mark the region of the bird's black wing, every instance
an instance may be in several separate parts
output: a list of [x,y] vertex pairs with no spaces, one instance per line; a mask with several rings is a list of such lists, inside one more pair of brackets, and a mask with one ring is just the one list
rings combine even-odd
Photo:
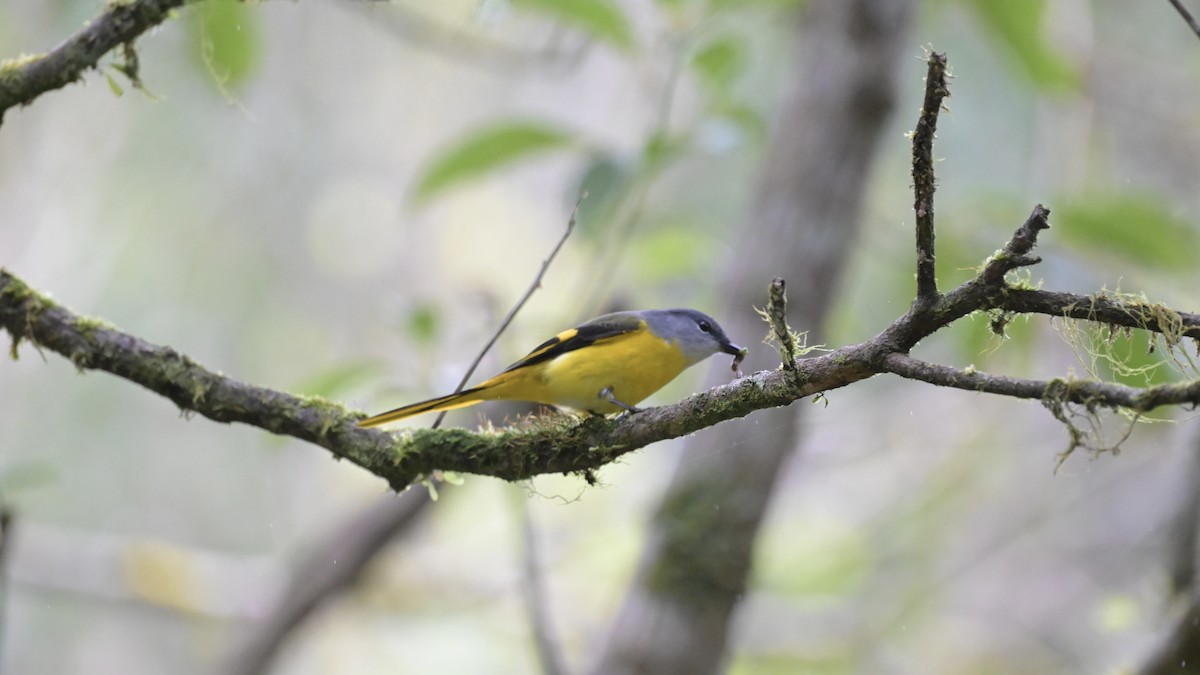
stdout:
[[645,329],[647,324],[635,314],[618,313],[602,316],[591,320],[575,328],[563,331],[540,345],[523,358],[506,369],[507,372],[551,360],[565,353],[600,342]]

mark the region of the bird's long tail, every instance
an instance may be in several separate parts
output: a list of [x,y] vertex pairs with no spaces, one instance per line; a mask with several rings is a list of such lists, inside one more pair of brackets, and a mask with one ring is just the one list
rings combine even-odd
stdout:
[[361,427],[376,427],[422,413],[451,410],[470,406],[485,400],[483,393],[484,387],[476,387],[461,392],[423,401],[398,408],[358,421],[357,425]]

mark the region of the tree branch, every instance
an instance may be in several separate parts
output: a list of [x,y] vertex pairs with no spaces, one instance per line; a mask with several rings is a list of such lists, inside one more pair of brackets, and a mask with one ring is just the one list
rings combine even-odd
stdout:
[[1138,388],[1091,380],[1074,380],[1054,379],[1045,381],[994,375],[972,370],[955,368],[923,361],[902,353],[890,353],[883,358],[883,365],[888,372],[936,385],[1025,399],[1050,400],[1111,408],[1124,408],[1141,413],[1163,405],[1200,403],[1200,380],[1142,388]]
[[130,43],[149,29],[165,21],[172,11],[192,0],[109,0],[106,10],[82,29],[49,52],[41,55],[26,55],[0,62],[0,123],[6,110],[15,106],[28,104],[45,92],[61,88],[80,79],[86,70],[96,67],[101,57],[118,46]]
[[[239,422],[311,442],[384,478],[397,491],[437,469],[468,472],[515,480],[545,473],[588,473],[623,455],[660,440],[682,436],[759,409],[780,406],[822,390],[836,388],[870,375],[868,370],[833,361],[838,352],[806,361],[798,376],[805,384],[797,388],[780,372],[763,372],[691,397],[675,404],[616,419],[592,418],[575,425],[556,418],[499,431],[472,432],[460,429],[403,431],[394,435],[354,425],[363,416],[320,397],[304,397],[244,383],[209,370],[173,348],[155,345],[99,321],[75,315],[0,268],[0,325],[14,337],[11,353],[15,357],[21,339],[65,356],[82,370],[103,370],[141,385],[175,402],[184,412],[192,411],[218,422]],[[852,364],[867,362],[863,355],[843,356]],[[870,347],[866,345],[848,348],[852,355]]]
[[946,58],[944,53],[931,52],[928,59],[924,101],[913,136],[912,176],[915,196],[914,207],[916,226],[917,270],[917,285],[915,305],[920,308],[929,307],[938,297],[935,264],[935,237],[933,197],[936,185],[932,154],[932,146],[936,131],[937,121],[944,98],[950,94],[945,80]]
[[1020,313],[1033,313],[1088,321],[1129,328],[1143,329],[1169,336],[1200,339],[1200,314],[1178,311],[1160,303],[1151,303],[1139,297],[1123,297],[1102,291],[1091,296],[1052,291],[1008,288],[1003,293],[987,298],[987,307]]

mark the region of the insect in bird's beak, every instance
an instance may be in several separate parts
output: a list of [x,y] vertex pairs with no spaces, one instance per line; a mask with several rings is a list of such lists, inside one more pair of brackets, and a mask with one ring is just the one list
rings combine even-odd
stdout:
[[723,346],[723,351],[734,356],[731,366],[731,370],[735,373],[735,376],[739,378],[743,376],[740,368],[740,364],[744,359],[748,353],[748,349],[736,345],[731,342]]

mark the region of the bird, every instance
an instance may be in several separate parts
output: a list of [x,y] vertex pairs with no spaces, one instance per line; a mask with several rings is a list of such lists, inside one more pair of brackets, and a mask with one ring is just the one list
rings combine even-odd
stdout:
[[605,314],[564,331],[547,340],[498,375],[466,390],[396,408],[358,421],[359,427],[377,427],[423,413],[457,409],[492,400],[526,401],[600,415],[640,411],[636,405],[671,381],[686,369],[720,352],[734,355],[734,372],[747,351],[732,342],[714,318],[698,310],[677,308],[627,311]]

